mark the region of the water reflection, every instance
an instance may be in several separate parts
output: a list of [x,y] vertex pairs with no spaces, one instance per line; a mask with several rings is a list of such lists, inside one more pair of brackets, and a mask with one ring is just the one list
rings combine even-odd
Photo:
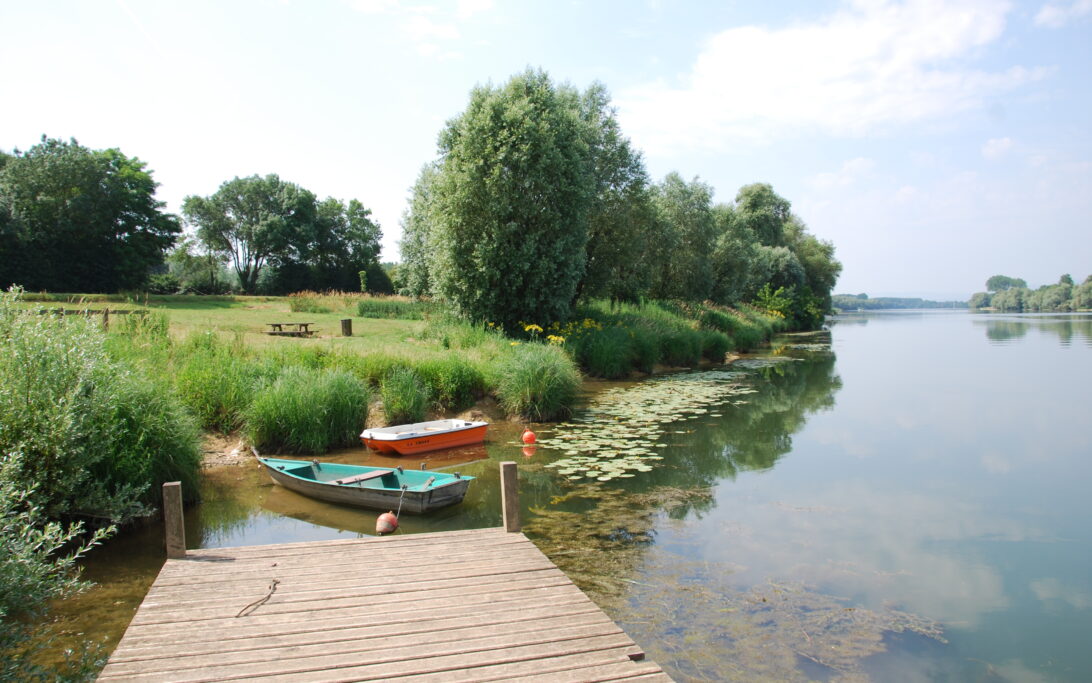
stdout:
[[1055,338],[1063,346],[1069,346],[1074,339],[1092,347],[1092,314],[1081,313],[1069,314],[1032,314],[1016,315],[994,314],[985,313],[977,315],[973,319],[975,325],[985,327],[987,339],[994,343],[1005,343],[1023,339],[1033,329],[1048,337]]

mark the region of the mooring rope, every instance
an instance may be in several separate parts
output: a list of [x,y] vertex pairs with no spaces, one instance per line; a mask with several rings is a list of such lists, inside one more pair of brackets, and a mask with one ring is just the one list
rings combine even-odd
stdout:
[[409,486],[405,484],[402,484],[398,507],[395,515],[396,519],[399,517],[403,499],[406,491]]
[[247,616],[260,606],[269,600],[275,591],[277,586],[281,582],[277,579],[273,579],[270,585],[267,593],[264,597],[249,604],[242,609],[236,616],[236,618]]

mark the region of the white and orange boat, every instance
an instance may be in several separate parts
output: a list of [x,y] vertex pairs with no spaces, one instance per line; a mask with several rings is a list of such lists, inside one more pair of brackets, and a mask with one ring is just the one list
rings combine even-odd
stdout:
[[432,421],[364,430],[360,436],[364,445],[382,453],[405,455],[414,454],[436,450],[482,443],[489,423],[478,421],[468,421],[456,419],[445,419]]

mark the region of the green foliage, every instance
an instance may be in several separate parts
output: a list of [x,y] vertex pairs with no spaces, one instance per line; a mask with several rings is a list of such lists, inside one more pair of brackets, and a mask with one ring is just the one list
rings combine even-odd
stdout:
[[578,364],[590,375],[611,379],[626,377],[632,368],[634,355],[633,342],[634,333],[620,326],[611,326],[592,330],[584,334],[575,336],[570,347]]
[[701,352],[703,357],[715,363],[723,363],[732,346],[732,340],[725,334],[715,330],[703,329],[699,331],[701,338]]
[[695,179],[688,183],[676,173],[670,173],[653,189],[653,201],[664,228],[664,234],[652,248],[660,247],[663,251],[654,259],[659,267],[655,277],[651,294],[657,298],[701,301],[710,297],[713,280],[713,265],[710,258],[716,239],[716,225],[711,207],[713,188]]
[[526,343],[514,347],[493,368],[495,374],[492,379],[499,402],[508,415],[536,421],[544,421],[568,415],[580,385],[580,376],[573,362],[561,348],[534,343]]
[[347,372],[334,370],[319,370],[296,366],[284,368],[274,381],[263,384],[245,413],[245,422],[248,439],[258,448],[290,453],[321,454],[332,448],[343,447],[355,444],[366,421],[371,396],[367,386]]
[[180,480],[187,495],[195,496],[200,453],[196,426],[162,376],[154,379],[136,366],[110,358],[100,326],[80,317],[59,317],[30,314],[16,307],[17,292],[0,295],[0,425],[0,454],[22,454],[15,482],[18,489],[33,490],[33,502],[50,519],[82,516],[123,521],[142,511],[142,502],[158,501],[157,485],[169,480]]
[[974,294],[968,302],[968,307],[972,309],[977,309],[989,307],[991,304],[991,298],[988,292],[979,292]]
[[356,313],[359,317],[373,318],[417,320],[424,318],[437,309],[431,302],[413,300],[398,296],[385,297],[369,296],[358,300]]
[[193,412],[204,429],[227,434],[242,426],[244,414],[260,384],[269,378],[272,371],[270,366],[249,359],[238,349],[223,345],[215,336],[208,333],[199,333],[189,339],[176,361],[175,384],[182,399]]
[[154,199],[157,185],[143,161],[125,156],[118,149],[92,150],[71,141],[44,138],[25,153],[15,152],[0,169],[0,286],[18,284],[28,288],[61,291],[104,292],[143,288],[151,267],[158,266],[182,229],[176,217],[163,211],[165,204]]
[[433,226],[437,223],[434,198],[436,183],[440,176],[439,163],[430,163],[423,167],[412,190],[410,204],[402,218],[403,237],[399,244],[402,263],[397,290],[399,294],[415,297],[423,297],[432,294],[432,278],[430,274],[433,248],[431,243]]
[[652,248],[661,243],[656,234],[662,227],[653,204],[649,178],[641,155],[622,134],[605,87],[594,82],[580,97],[580,111],[585,124],[585,139],[589,150],[592,188],[589,212],[584,274],[577,287],[577,297],[584,299],[603,297],[613,300],[635,302],[648,292],[654,270],[659,262]]
[[384,378],[381,385],[381,395],[388,424],[403,424],[420,422],[424,420],[431,402],[430,391],[416,371],[407,367],[393,367]]
[[986,288],[988,292],[1000,292],[1015,288],[1018,289],[1027,289],[1027,283],[1022,279],[1009,277],[1002,275],[996,275],[989,278],[986,282]]
[[318,201],[313,193],[295,184],[283,181],[275,173],[264,176],[237,177],[222,184],[216,193],[208,197],[187,196],[183,204],[183,212],[188,222],[196,226],[198,236],[208,252],[230,260],[243,292],[255,293],[267,266],[275,266],[272,276],[262,281],[274,291],[283,292],[311,289],[355,290],[361,283],[359,274],[363,266],[367,272],[372,291],[382,291],[385,275],[373,275],[380,248],[381,229],[371,218],[371,211],[354,199],[346,203],[334,198]]
[[456,411],[468,407],[485,392],[485,380],[483,372],[476,366],[460,356],[450,355],[442,358],[424,361],[418,364],[416,369],[422,379],[431,389],[438,409]]
[[35,628],[45,615],[51,601],[74,595],[87,586],[77,578],[76,560],[114,531],[112,527],[99,529],[89,536],[83,536],[81,523],[64,525],[48,519],[34,502],[38,497],[33,489],[20,489],[15,482],[24,468],[19,455],[10,454],[0,457],[0,680],[11,681],[82,679],[93,677],[96,663],[86,656],[73,662],[76,670],[49,670],[35,663],[36,657],[50,642],[48,635]]
[[[832,296],[831,304],[835,309],[852,311],[857,309],[870,310],[907,309],[932,309],[936,308],[951,309],[967,308],[968,303],[960,301],[940,301],[930,300],[914,297],[879,297],[869,298],[867,294],[837,294]],[[987,297],[984,305],[988,306],[988,294],[983,291],[982,296]]]
[[433,291],[450,303],[460,315],[476,322],[495,322],[515,331],[519,321],[537,317],[555,321],[566,318],[585,264],[588,206],[591,193],[587,146],[577,96],[571,89],[555,87],[544,72],[529,70],[512,78],[504,87],[479,86],[473,90],[466,112],[449,122],[440,137],[441,159],[440,176],[435,181],[429,242]]

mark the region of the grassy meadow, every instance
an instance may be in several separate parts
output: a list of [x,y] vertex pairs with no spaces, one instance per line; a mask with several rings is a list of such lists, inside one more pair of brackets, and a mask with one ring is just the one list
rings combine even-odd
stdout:
[[[207,432],[232,433],[241,430],[254,446],[283,452],[318,453],[348,444],[373,411],[372,422],[395,424],[460,412],[486,396],[494,398],[509,417],[542,421],[562,418],[570,411],[583,375],[614,379],[663,367],[689,367],[705,361],[722,362],[729,351],[750,349],[781,328],[783,321],[773,314],[746,307],[736,308],[651,301],[639,305],[593,302],[578,309],[578,318],[564,324],[528,321],[511,337],[492,324],[474,325],[448,317],[432,303],[354,293],[302,292],[285,297],[23,295],[21,304],[27,308],[123,309],[142,313],[111,316],[106,345],[114,357],[160,378]],[[310,323],[315,336],[307,338],[268,335],[269,323]],[[352,319],[353,337],[341,336],[341,319]]]

